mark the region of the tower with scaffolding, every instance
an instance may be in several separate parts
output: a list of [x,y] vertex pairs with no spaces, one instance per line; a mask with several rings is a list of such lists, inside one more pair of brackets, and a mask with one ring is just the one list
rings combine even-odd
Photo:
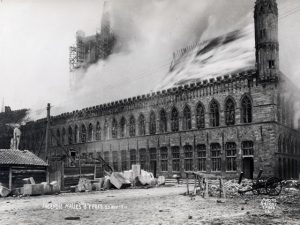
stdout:
[[91,64],[98,62],[98,60],[105,60],[112,52],[113,48],[115,44],[115,37],[113,33],[111,28],[110,11],[110,6],[109,2],[104,2],[103,12],[101,24],[101,30],[94,35],[89,36],[85,36],[85,33],[82,31],[76,31],[76,41],[75,45],[71,46],[69,49],[69,63],[70,73],[75,72],[80,69],[86,70]]

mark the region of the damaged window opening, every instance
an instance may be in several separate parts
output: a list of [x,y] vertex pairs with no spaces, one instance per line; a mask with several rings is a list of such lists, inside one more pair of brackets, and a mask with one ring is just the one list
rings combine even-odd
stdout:
[[156,134],[156,117],[154,112],[152,110],[150,114],[150,118],[149,129],[150,135],[152,135]]
[[226,156],[226,171],[236,171],[237,167],[236,162],[236,144],[232,142],[227,142],[225,146]]
[[163,147],[160,149],[161,153],[161,171],[167,172],[168,170],[168,151],[167,147]]
[[197,149],[198,165],[198,170],[201,171],[206,171],[206,145],[204,144],[199,144],[198,146],[197,144]]
[[212,167],[212,171],[221,171],[221,147],[219,143],[212,143],[211,146],[211,159]]
[[175,107],[172,109],[171,116],[171,130],[172,132],[176,132],[179,131],[179,115],[178,111]]
[[178,146],[175,146],[171,148],[172,154],[172,170],[176,172],[180,171],[180,150]]
[[196,117],[197,129],[201,129],[205,128],[205,114],[204,105],[203,107],[202,103],[200,103],[197,105],[196,112]]

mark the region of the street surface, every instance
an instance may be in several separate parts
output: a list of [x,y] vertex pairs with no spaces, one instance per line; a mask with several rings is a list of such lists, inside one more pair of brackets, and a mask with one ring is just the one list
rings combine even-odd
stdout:
[[88,225],[93,224],[154,224],[158,225],[171,224],[235,224],[262,224],[266,225],[283,224],[300,224],[300,193],[297,189],[288,192],[284,191],[282,195],[277,197],[245,195],[219,201],[215,198],[204,199],[199,196],[192,198],[182,194],[187,190],[183,184],[179,186],[151,188],[149,189],[135,189],[111,190],[98,192],[72,193],[63,193],[59,195],[51,196],[43,196],[16,198],[11,197],[7,198],[0,198],[0,225],[21,225],[80,224]]

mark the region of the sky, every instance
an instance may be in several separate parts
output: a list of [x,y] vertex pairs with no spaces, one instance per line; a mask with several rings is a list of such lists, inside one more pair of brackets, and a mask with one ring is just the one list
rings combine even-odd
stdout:
[[[117,37],[118,47],[106,61],[100,61],[89,68],[75,88],[70,89],[70,79],[73,75],[69,73],[68,55],[69,47],[74,44],[76,30],[82,30],[88,35],[93,35],[100,28],[103,0],[1,0],[0,5],[0,100],[14,109],[25,108],[30,108],[38,114],[44,116],[46,104],[50,102],[53,106],[53,113],[55,114],[100,104],[111,101],[151,92],[163,81],[168,71],[171,61],[173,52],[177,50],[199,41],[209,39],[246,26],[253,23],[253,14],[254,0],[111,0],[111,14],[113,31]],[[281,19],[279,23],[280,57],[280,66],[282,71],[300,87],[300,37],[300,2],[296,0],[278,0]]]

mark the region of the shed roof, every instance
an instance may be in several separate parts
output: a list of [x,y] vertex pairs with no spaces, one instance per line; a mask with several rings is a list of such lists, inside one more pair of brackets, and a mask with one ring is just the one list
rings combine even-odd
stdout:
[[20,150],[4,149],[0,149],[0,166],[3,165],[7,166],[10,165],[15,165],[34,166],[48,166],[48,164],[40,158],[31,152],[27,150]]

